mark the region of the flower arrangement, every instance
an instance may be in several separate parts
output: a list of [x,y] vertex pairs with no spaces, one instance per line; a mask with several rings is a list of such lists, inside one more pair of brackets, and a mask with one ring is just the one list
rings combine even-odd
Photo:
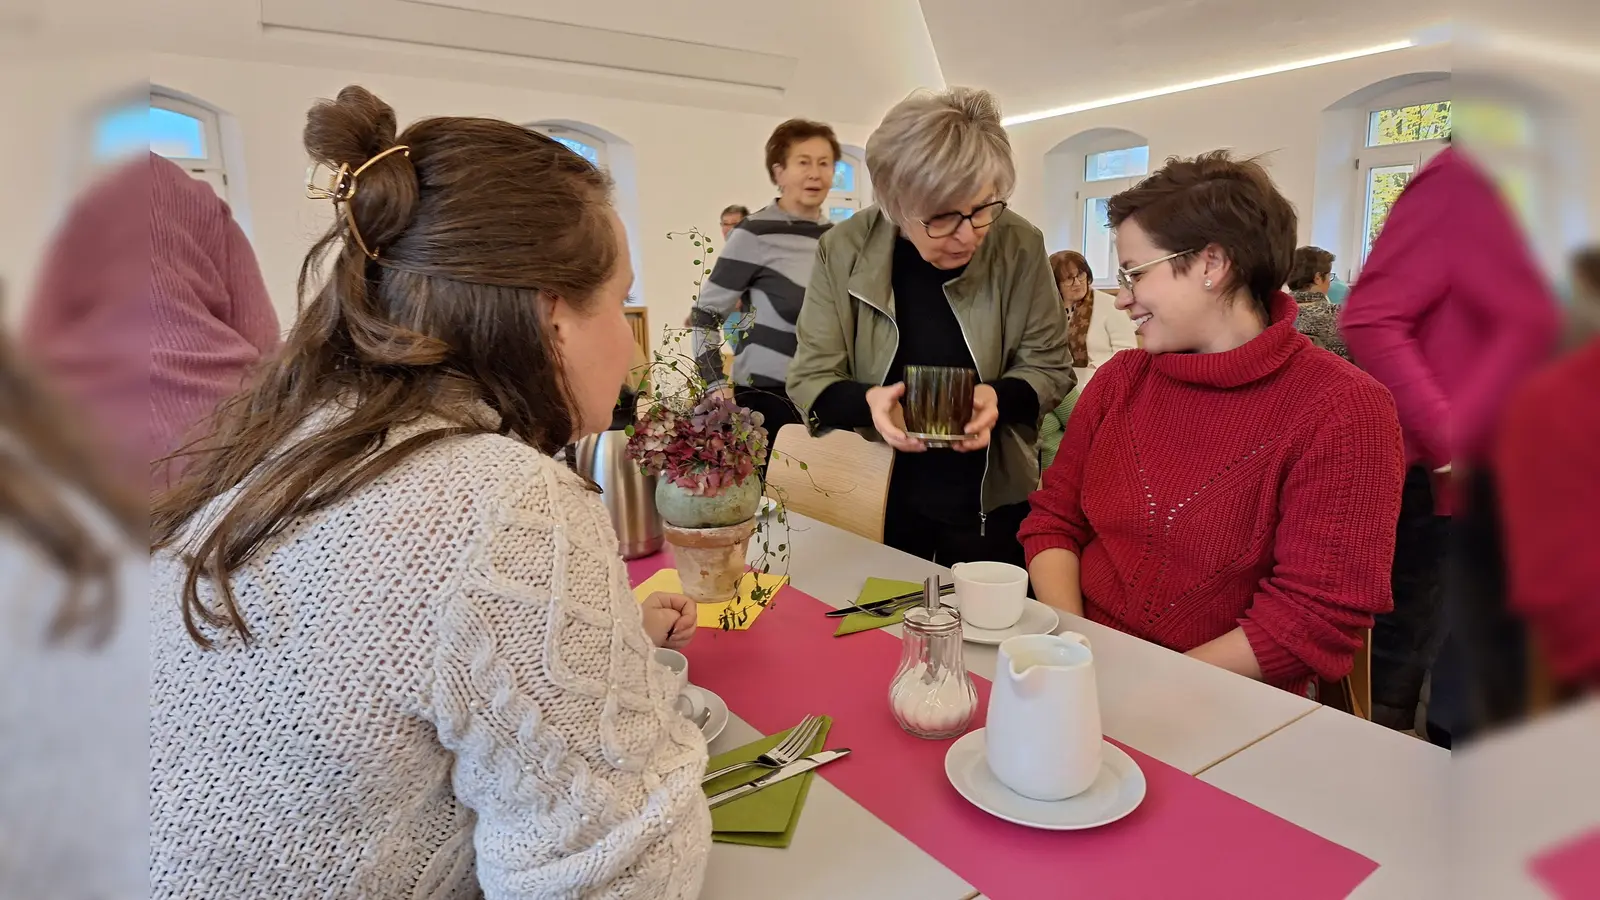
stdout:
[[670,482],[697,496],[713,496],[753,475],[759,459],[766,458],[768,439],[761,414],[741,407],[720,392],[705,393],[686,410],[687,402],[672,402],[681,398],[659,398],[648,406],[629,433],[628,452],[645,473]]
[[[767,457],[769,438],[761,414],[738,405],[727,391],[711,390],[682,342],[694,333],[688,329],[667,329],[663,348],[655,351],[641,378],[634,421],[628,428],[628,454],[646,473],[698,497],[716,497],[755,476],[759,460]],[[788,519],[781,502],[774,514],[758,516],[754,538],[757,551],[745,572],[771,575],[775,562],[787,570],[787,541],[773,541],[772,528],[781,527],[787,533]],[[747,603],[731,602],[720,615],[720,627],[726,631],[742,626],[752,613],[751,606],[767,607],[777,591],[763,580],[758,578]],[[687,238],[692,246],[697,273],[693,301],[710,270],[711,240],[697,229],[667,234],[669,239]],[[714,340],[724,340],[719,330]]]

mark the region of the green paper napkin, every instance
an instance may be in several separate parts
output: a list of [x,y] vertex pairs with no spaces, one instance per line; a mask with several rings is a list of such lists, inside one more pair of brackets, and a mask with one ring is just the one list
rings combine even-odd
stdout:
[[[713,840],[718,842],[785,849],[790,843],[816,771],[812,770],[712,810]],[[790,732],[786,731],[759,740],[710,759],[707,771],[713,771],[735,763],[752,761],[762,753],[779,744]],[[750,767],[724,776],[704,786],[707,797],[750,782],[771,773],[772,769]],[[826,749],[826,739],[831,728],[831,720],[824,716],[822,728],[804,756]]]
[[[924,584],[869,577],[856,601],[855,606],[923,590]],[[901,610],[887,617],[880,617],[862,611],[844,617],[835,633],[836,637],[901,623],[905,611]]]

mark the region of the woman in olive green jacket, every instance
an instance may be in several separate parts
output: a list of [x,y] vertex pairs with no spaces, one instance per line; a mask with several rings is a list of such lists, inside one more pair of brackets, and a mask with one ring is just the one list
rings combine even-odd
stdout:
[[[897,450],[884,525],[885,543],[942,564],[981,559],[1024,562],[1016,534],[1039,476],[1037,444],[1041,413],[1054,409],[1074,384],[1062,305],[1039,230],[1005,206],[1016,179],[1010,149],[997,106],[988,92],[957,88],[940,94],[917,93],[891,110],[867,144],[867,164],[879,205],[862,211],[824,235],[797,326],[798,345],[786,386],[813,429],[852,428]],[[904,431],[902,374],[906,365],[955,366],[977,370],[973,419],[954,449],[930,449]]]

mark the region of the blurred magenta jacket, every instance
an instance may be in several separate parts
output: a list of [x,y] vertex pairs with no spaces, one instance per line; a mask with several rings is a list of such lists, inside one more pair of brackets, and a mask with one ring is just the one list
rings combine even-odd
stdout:
[[75,203],[50,247],[21,332],[23,352],[57,390],[86,408],[92,430],[109,444],[119,471],[134,484],[150,480],[153,489],[164,487],[174,470],[151,471],[152,462],[181,447],[222,400],[239,390],[251,368],[279,345],[279,325],[253,250],[225,202],[170,161],[151,153],[108,174]]
[[1557,343],[1560,326],[1559,308],[1518,224],[1491,179],[1458,148],[1448,147],[1416,174],[1396,202],[1340,315],[1340,328],[1355,362],[1391,390],[1406,438],[1408,461],[1435,468],[1457,461],[1486,459],[1500,412],[1517,384],[1547,360]]

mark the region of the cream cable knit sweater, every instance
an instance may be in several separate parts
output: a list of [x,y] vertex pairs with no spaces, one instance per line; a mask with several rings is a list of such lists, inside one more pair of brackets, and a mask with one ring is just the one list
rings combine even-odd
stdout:
[[[151,885],[153,898],[382,898],[520,898],[694,898],[699,892],[710,841],[710,816],[699,785],[707,750],[697,729],[672,709],[673,678],[656,663],[601,499],[562,465],[512,438],[482,435],[444,440],[414,455],[357,494],[290,527],[234,574],[234,590],[257,641],[249,647],[229,632],[212,652],[196,648],[183,629],[178,598],[184,570],[170,551],[152,558]],[[396,431],[395,441],[442,421]],[[223,496],[206,513],[214,516],[231,498]]]

